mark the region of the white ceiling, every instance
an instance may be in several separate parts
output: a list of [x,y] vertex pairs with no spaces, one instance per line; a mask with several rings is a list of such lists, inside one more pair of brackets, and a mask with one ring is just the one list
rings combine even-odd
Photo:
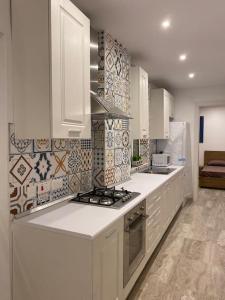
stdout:
[[[152,81],[157,85],[169,88],[183,88],[225,85],[225,0],[116,0],[72,0],[86,15],[90,17],[92,26],[98,30],[104,29],[110,33],[122,43],[128,50],[136,62],[143,66],[148,72]],[[172,22],[171,28],[165,31],[161,29],[160,23],[166,18],[170,18]],[[187,61],[182,63],[178,61],[178,55],[185,52],[189,55]],[[195,72],[196,76],[193,80],[188,79],[188,72]]]

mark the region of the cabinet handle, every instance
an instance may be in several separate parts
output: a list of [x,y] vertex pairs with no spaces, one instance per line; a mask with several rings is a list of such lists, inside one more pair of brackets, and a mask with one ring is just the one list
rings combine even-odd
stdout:
[[82,130],[74,130],[70,129],[69,131],[68,129],[68,133],[69,137],[80,137],[81,131]]

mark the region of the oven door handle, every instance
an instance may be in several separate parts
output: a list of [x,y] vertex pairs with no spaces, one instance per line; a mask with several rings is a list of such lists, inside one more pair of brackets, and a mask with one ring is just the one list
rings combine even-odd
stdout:
[[[141,218],[141,224],[150,216],[148,215],[142,215]],[[132,223],[127,226],[126,227],[124,230],[124,231],[129,233],[131,231],[130,226],[132,226]],[[137,225],[140,226],[140,224]]]

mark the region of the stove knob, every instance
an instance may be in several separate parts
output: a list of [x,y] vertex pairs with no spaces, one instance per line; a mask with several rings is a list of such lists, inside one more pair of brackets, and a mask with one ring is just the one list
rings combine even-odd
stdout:
[[129,196],[127,195],[125,196],[124,196],[122,201],[125,202],[129,200]]
[[145,206],[141,206],[140,208],[142,211],[145,210]]
[[131,216],[129,218],[128,216],[128,221],[131,222],[135,219],[133,218],[135,217]]
[[137,212],[139,211],[135,212],[136,217],[137,216],[140,216],[141,214],[141,212]]

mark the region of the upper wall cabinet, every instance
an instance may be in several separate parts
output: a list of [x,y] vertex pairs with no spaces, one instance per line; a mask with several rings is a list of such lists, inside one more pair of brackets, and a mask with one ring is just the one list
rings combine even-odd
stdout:
[[149,108],[148,85],[148,75],[142,68],[138,67],[132,67],[130,72],[131,86],[131,116],[134,118],[131,120],[131,124],[132,138],[135,139],[145,139],[149,137]]
[[91,134],[90,119],[90,21],[83,13],[68,0],[12,0],[12,30],[13,52],[13,69],[14,117],[16,136],[22,138],[90,138]]
[[168,93],[169,92],[164,89],[152,89],[151,91],[150,108],[150,138],[155,139],[168,139],[169,137],[169,121],[174,118],[174,100],[172,95]]

